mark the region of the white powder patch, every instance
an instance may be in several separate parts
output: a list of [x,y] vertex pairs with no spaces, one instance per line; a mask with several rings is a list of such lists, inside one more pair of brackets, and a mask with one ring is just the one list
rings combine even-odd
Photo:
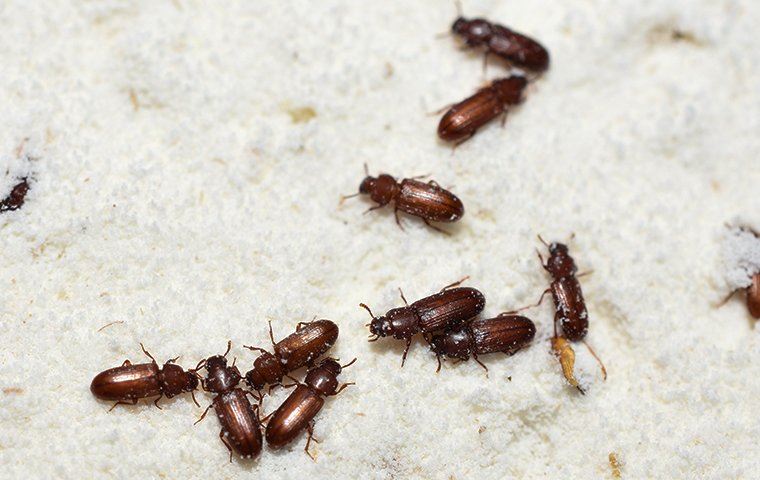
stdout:
[[726,230],[722,240],[722,255],[723,271],[726,283],[732,290],[746,287],[751,284],[751,277],[760,271],[760,238],[751,229],[734,227]]
[[[553,55],[549,72],[527,89],[525,103],[511,111],[504,129],[496,121],[455,150],[436,139],[436,109],[469,96],[483,82],[506,74],[494,60],[484,76],[481,54],[461,52],[453,38],[436,39],[455,19],[452,1],[278,1],[110,0],[73,2],[6,0],[0,4],[0,196],[28,173],[31,187],[22,210],[0,214],[0,465],[6,478],[426,478],[610,478],[609,452],[621,458],[623,478],[754,478],[759,470],[757,409],[760,392],[760,327],[752,330],[744,302],[713,305],[740,281],[737,252],[724,254],[726,221],[760,226],[760,114],[759,2],[747,0],[465,1],[465,13],[504,23],[539,39]],[[193,426],[201,412],[187,395],[113,410],[89,394],[92,376],[128,359],[146,362],[139,341],[161,362],[177,355],[185,368],[227,347],[244,374],[257,355],[241,345],[268,345],[268,319],[280,338],[316,315],[336,321],[341,335],[329,355],[356,362],[339,379],[358,383],[326,403],[315,424],[314,462],[302,452],[306,436],[278,452],[266,448],[255,462],[228,461],[214,415]],[[588,394],[569,388],[549,347],[554,309],[550,301],[524,313],[537,323],[534,344],[512,356],[482,355],[488,375],[474,362],[446,363],[437,375],[435,356],[417,339],[400,369],[403,342],[384,339],[368,344],[364,301],[379,315],[402,304],[397,287],[413,302],[463,277],[486,295],[486,317],[532,303],[550,283],[535,254],[538,233],[548,240],[566,241],[578,265],[589,312],[589,343],[605,363],[610,377],[603,383],[598,366],[582,344],[575,343],[576,371]],[[357,191],[366,161],[372,173],[386,172],[400,178],[426,174],[462,199],[467,214],[443,235],[406,216],[397,229],[391,208],[362,215],[371,203],[355,197],[338,207],[339,196]],[[275,409],[290,391],[279,389],[264,401],[264,414]],[[204,409],[212,397],[197,395]]]

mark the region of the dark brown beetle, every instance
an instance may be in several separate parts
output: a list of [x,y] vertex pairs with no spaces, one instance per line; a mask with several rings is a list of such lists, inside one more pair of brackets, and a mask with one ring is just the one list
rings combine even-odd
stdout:
[[289,387],[296,386],[295,389],[273,414],[266,427],[266,440],[269,446],[275,448],[280,448],[291,442],[304,430],[308,430],[308,438],[304,451],[314,460],[308,449],[313,437],[313,420],[324,404],[324,397],[337,395],[344,389],[354,383],[346,383],[339,387],[337,377],[341,371],[354,363],[356,359],[347,364],[342,366],[334,360],[329,358],[321,361],[319,365],[309,370],[306,375],[304,384],[297,383]]
[[[553,349],[560,359],[566,377],[571,384],[583,392],[575,380],[568,377],[567,372],[571,373],[572,367],[568,370],[568,365],[574,362],[574,353],[571,346],[564,340],[575,341],[582,341],[599,364],[605,381],[607,376],[606,368],[593,350],[584,339],[588,331],[588,314],[580,284],[576,276],[577,268],[573,259],[569,254],[568,248],[565,244],[554,242],[547,244],[539,234],[538,239],[549,249],[549,257],[545,264],[543,257],[539,251],[538,255],[544,269],[551,275],[553,280],[549,288],[543,292],[538,302],[534,305],[519,310],[540,305],[546,293],[551,292],[555,306]],[[563,335],[559,335],[557,327],[558,323]]]
[[522,101],[523,92],[528,83],[525,77],[517,75],[513,75],[507,78],[497,79],[468,98],[450,107],[441,119],[438,128],[438,136],[445,141],[452,141],[459,145],[473,136],[478,129],[500,115],[504,114],[502,122],[506,121],[506,114],[508,106],[517,105]]
[[[241,457],[251,459],[257,457],[261,451],[263,443],[259,415],[259,406],[252,406],[246,395],[254,394],[237,387],[242,378],[237,367],[227,365],[226,356],[231,346],[231,341],[224,355],[217,355],[201,361],[196,369],[206,368],[207,375],[203,382],[204,390],[217,394],[212,403],[204,412],[196,424],[204,418],[209,409],[213,406],[221,425],[220,438],[229,451],[231,462],[233,450],[238,453]],[[260,398],[255,399],[260,402]]]
[[446,329],[443,334],[435,335],[430,339],[431,350],[437,355],[438,363],[437,373],[441,367],[440,357],[443,355],[465,361],[472,355],[475,361],[488,371],[487,367],[479,361],[478,355],[499,352],[511,355],[531,342],[535,335],[536,329],[534,323],[526,317],[503,313],[494,318],[475,320]]
[[263,352],[254,362],[254,368],[247,372],[245,376],[247,384],[253,389],[260,390],[267,384],[274,385],[280,384],[283,377],[288,373],[312,362],[331,348],[337,339],[339,331],[338,326],[330,320],[323,319],[310,322],[300,322],[297,326],[296,331],[279,342],[275,344],[270,321],[269,332],[273,347],[274,355],[259,347],[245,346],[251,350]]
[[194,370],[186,371],[178,365],[174,364],[178,357],[168,361],[160,368],[152,355],[140,344],[144,354],[151,359],[151,363],[133,364],[127,359],[120,367],[111,368],[96,375],[92,381],[90,389],[94,396],[103,400],[116,401],[111,410],[118,405],[135,405],[140,398],[159,396],[153,403],[159,408],[158,402],[165,396],[171,398],[182,393],[190,392],[195,403],[199,406],[193,395],[198,386],[198,376]]
[[452,25],[452,32],[463,38],[468,47],[485,47],[486,51],[484,61],[487,62],[488,54],[493,54],[506,61],[512,65],[540,72],[546,70],[549,65],[549,53],[541,44],[527,36],[521,34],[501,25],[492,23],[487,20],[480,18],[468,20],[460,15]]
[[368,306],[363,303],[359,305],[368,311],[372,319],[369,325],[372,336],[370,341],[375,341],[381,337],[391,336],[396,339],[406,340],[406,347],[403,354],[402,363],[403,367],[414,334],[421,333],[425,334],[460,324],[478,315],[484,309],[485,299],[482,293],[476,289],[467,287],[453,288],[460,284],[463,280],[443,288],[439,293],[424,298],[409,305],[402,292],[401,296],[406,306],[389,310],[384,316],[378,317],[374,316]]
[[29,186],[26,178],[23,178],[21,182],[15,185],[7,197],[0,202],[0,212],[10,211],[18,209],[23,206],[27,192],[28,192]]
[[417,180],[418,177],[403,179],[399,182],[389,174],[382,174],[377,177],[370,176],[365,164],[366,176],[360,185],[358,193],[342,197],[341,201],[359,195],[368,195],[377,205],[367,210],[369,212],[383,207],[394,201],[394,211],[396,222],[403,230],[398,215],[399,211],[421,218],[430,227],[443,233],[448,233],[430,224],[430,222],[454,222],[460,219],[464,214],[464,208],[460,199],[455,195],[439,186],[435,181],[423,182]]

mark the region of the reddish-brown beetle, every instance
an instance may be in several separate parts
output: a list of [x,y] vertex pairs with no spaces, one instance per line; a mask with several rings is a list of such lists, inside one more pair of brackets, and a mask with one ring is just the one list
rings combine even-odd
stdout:
[[442,117],[438,127],[438,136],[445,141],[453,141],[458,145],[472,137],[478,129],[498,116],[504,114],[502,122],[506,121],[506,113],[509,106],[519,104],[522,100],[524,90],[528,83],[525,77],[516,75],[496,80],[489,85],[479,90],[472,96],[452,106]]
[[133,364],[127,359],[120,367],[111,368],[96,375],[92,381],[90,388],[93,395],[100,399],[116,401],[110,410],[119,405],[135,405],[140,398],[159,396],[154,402],[156,407],[161,408],[158,403],[164,396],[171,398],[181,393],[190,392],[195,403],[194,391],[198,386],[198,376],[194,370],[186,371],[174,363],[178,357],[169,360],[160,368],[152,355],[140,344],[143,352],[151,359],[151,363]]
[[[605,380],[607,376],[606,368],[594,351],[585,340],[589,325],[588,314],[580,284],[576,276],[577,268],[573,259],[569,254],[568,248],[565,244],[554,242],[547,244],[539,234],[538,239],[549,249],[549,257],[545,264],[542,254],[538,253],[539,258],[544,269],[551,275],[553,280],[549,288],[544,291],[536,304],[519,309],[518,311],[540,305],[545,295],[551,292],[555,306],[554,331],[554,339],[560,338],[572,341],[581,341],[598,362]],[[574,361],[574,353],[571,346],[566,342],[553,340],[553,348],[562,363],[564,357],[563,371],[567,373],[567,366],[570,362],[571,353]],[[569,382],[575,386],[583,393],[582,389],[566,376]],[[559,324],[562,334],[558,333],[557,324]]]
[[283,377],[288,373],[312,362],[331,348],[337,339],[339,331],[338,326],[330,320],[323,319],[310,322],[299,322],[295,332],[275,344],[270,321],[269,328],[269,334],[273,347],[274,355],[259,347],[245,346],[251,350],[263,352],[254,362],[254,368],[247,372],[245,376],[247,384],[253,389],[260,390],[267,384],[274,385],[280,384]]
[[368,311],[373,320],[369,324],[371,335],[371,343],[382,337],[391,336],[396,339],[407,341],[402,358],[403,367],[413,336],[418,333],[426,334],[452,326],[457,325],[478,315],[484,309],[485,299],[482,293],[476,289],[467,287],[453,288],[465,280],[461,280],[444,288],[438,293],[409,304],[401,293],[402,298],[406,306],[389,310],[384,316],[378,317],[374,316],[368,306],[363,303],[359,305]]
[[314,460],[308,449],[313,437],[313,420],[324,404],[324,397],[337,395],[344,389],[354,383],[346,383],[339,387],[337,377],[341,371],[354,363],[356,359],[347,364],[342,366],[334,360],[329,358],[321,361],[319,365],[311,369],[307,372],[304,385],[297,382],[289,387],[296,386],[295,389],[273,414],[266,427],[266,441],[270,447],[279,448],[286,445],[292,441],[304,430],[308,430],[308,438],[304,451]]
[[452,32],[463,38],[468,47],[485,47],[486,51],[484,61],[487,62],[488,54],[493,54],[512,65],[536,71],[545,71],[549,65],[549,53],[541,44],[527,36],[516,32],[504,26],[492,23],[482,18],[468,20],[460,15],[452,25]]
[[259,415],[259,405],[252,406],[246,395],[250,395],[260,402],[261,398],[256,398],[253,394],[237,387],[242,378],[238,369],[233,365],[228,367],[226,357],[231,347],[231,342],[228,342],[228,348],[224,355],[218,355],[210,357],[200,362],[197,369],[206,368],[207,375],[203,382],[204,390],[217,394],[212,403],[204,412],[196,424],[204,418],[209,409],[213,406],[222,427],[219,435],[221,440],[230,452],[230,461],[232,461],[232,451],[236,451],[241,457],[251,459],[257,457],[261,451],[263,443]]
[[511,355],[531,342],[535,335],[536,329],[534,323],[526,317],[503,313],[494,318],[475,320],[449,328],[442,334],[432,336],[430,341],[431,349],[436,354],[438,361],[437,373],[441,367],[440,357],[443,355],[465,361],[472,355],[473,359],[485,369],[489,369],[478,359],[478,355],[499,352]]
[[377,205],[368,209],[367,212],[381,208],[395,201],[394,210],[396,222],[403,230],[398,215],[399,211],[421,218],[430,227],[443,233],[449,233],[430,224],[430,222],[454,222],[460,219],[464,214],[464,208],[462,202],[456,195],[441,187],[434,181],[425,182],[417,181],[417,177],[403,179],[399,182],[389,174],[382,174],[377,177],[370,176],[365,163],[365,170],[366,176],[360,185],[358,193],[342,197],[341,201],[359,195],[368,195]]
[[6,198],[0,201],[0,213],[7,211],[10,211],[18,209],[22,207],[24,203],[26,195],[29,189],[27,178],[23,178],[21,182],[14,186],[13,188]]

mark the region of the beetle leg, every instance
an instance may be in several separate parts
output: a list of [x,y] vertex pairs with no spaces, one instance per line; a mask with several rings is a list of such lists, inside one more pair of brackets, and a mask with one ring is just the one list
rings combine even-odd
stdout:
[[306,445],[304,449],[305,453],[314,461],[316,462],[316,458],[309,452],[309,447],[312,440],[316,443],[319,443],[319,441],[313,438],[313,421],[307,425],[307,429],[308,435]]
[[548,287],[542,294],[539,299],[537,303],[519,308],[515,310],[500,313],[498,316],[504,316],[514,314],[522,311],[528,309],[540,306],[546,294],[550,292],[550,290]]
[[585,340],[582,340],[582,341],[589,351],[599,364],[603,375],[603,379],[605,382],[607,378],[607,374],[606,369],[604,365],[600,359],[594,351],[588,344]]
[[453,283],[446,286],[441,289],[441,293],[451,288],[457,287],[470,278],[469,275],[464,277],[458,281]]
[[158,405],[158,403],[163,397],[163,394],[162,394],[154,401],[154,405],[159,409],[163,409]]
[[740,291],[740,289],[737,289],[733,291],[727,296],[719,303],[715,306],[715,308],[719,308],[726,304],[736,293]]
[[170,364],[175,363],[180,357],[181,356],[177,356],[177,357],[172,358],[166,361],[168,362],[165,363]]
[[129,361],[128,359],[123,362],[122,367],[125,366],[130,366],[131,364],[130,359]]
[[490,53],[487,49],[485,53],[484,52],[483,65],[483,73],[484,75],[488,72],[487,71],[488,62],[489,54]]
[[141,348],[145,355],[149,357],[153,362],[154,363],[156,363],[156,361],[152,355],[145,349],[142,343],[140,343]]
[[403,368],[405,362],[411,343],[411,338],[408,338],[406,344],[406,345],[402,358],[402,362],[401,367]]
[[222,442],[226,447],[229,451],[229,462],[232,463],[232,458],[233,450],[232,448],[227,441],[225,437],[225,433],[224,429],[221,429],[220,432],[219,436]]
[[129,405],[133,406],[137,404],[138,400],[137,398],[133,398],[131,402],[131,403],[127,401],[119,401],[115,402],[109,410],[109,412],[113,410],[117,405]]
[[457,147],[471,138],[475,135],[476,131],[476,129],[468,134],[468,136],[454,143],[452,147],[452,156],[454,152],[454,151]]
[[404,229],[400,221],[400,219],[398,213],[398,207],[394,208],[394,214],[396,222],[399,228],[403,231],[404,231]]
[[200,406],[195,397],[194,392],[195,391],[190,391],[193,402],[197,405],[196,406],[200,408]]
[[425,224],[429,227],[437,231],[446,235],[451,235],[451,233],[440,228],[429,223],[429,222],[426,218],[422,218]]
[[354,382],[350,382],[342,385],[340,387],[333,395],[333,396],[337,395],[346,388],[355,384]]
[[435,181],[434,180],[430,180],[428,183],[428,185],[438,188],[441,188],[439,184]]
[[486,373],[487,377],[488,375],[488,368],[478,359],[477,355],[473,352],[473,358],[481,367],[485,369]]
[[300,331],[303,327],[304,325],[308,325],[313,322],[300,322],[297,324],[296,331]]
[[578,278],[589,275],[593,274],[594,271],[593,270],[589,270],[589,271],[584,272],[576,275],[576,278]]
[[414,180],[423,179],[430,176],[432,174],[427,174],[423,175],[419,175],[411,177],[409,178]]
[[201,416],[193,425],[195,425],[202,421],[205,417],[207,413],[212,406],[212,404],[210,404],[206,409]]
[[342,371],[344,369],[345,369],[350,366],[354,364],[357,360],[357,358],[354,358],[352,361],[346,364],[341,366]]
[[226,350],[223,356],[224,358],[228,354],[231,348],[231,340],[228,340],[228,345]]
[[370,212],[384,207],[384,205],[378,205],[371,207],[364,212],[364,214],[366,214]]
[[436,373],[439,373],[442,367],[441,356],[440,354],[436,354],[437,362],[438,363],[437,366]]

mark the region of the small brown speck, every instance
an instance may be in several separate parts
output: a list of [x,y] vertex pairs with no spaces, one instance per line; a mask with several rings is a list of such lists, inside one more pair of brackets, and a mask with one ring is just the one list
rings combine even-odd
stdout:
[[133,108],[134,111],[138,111],[140,107],[140,106],[136,92],[132,89],[130,89],[129,92],[130,101],[131,101]]
[[621,478],[620,464],[618,460],[615,452],[610,452],[608,458],[609,463],[612,470],[612,474],[613,478],[617,479]]
[[389,62],[386,62],[384,66],[385,66],[385,70],[384,75],[386,79],[387,79],[391,78],[394,74],[394,69],[393,65]]
[[24,392],[23,388],[17,387],[7,387],[2,390],[4,394],[8,395],[15,394],[23,394]]
[[113,321],[115,322],[111,322],[103,326],[97,330],[99,332],[106,328],[115,324],[122,324],[125,322],[123,321]]
[[309,121],[317,116],[317,112],[312,108],[308,106],[302,107],[288,109],[287,112],[291,117],[291,121],[295,124],[305,123]]
[[480,426],[478,429],[478,434],[480,434],[484,433],[487,429],[485,426]]

